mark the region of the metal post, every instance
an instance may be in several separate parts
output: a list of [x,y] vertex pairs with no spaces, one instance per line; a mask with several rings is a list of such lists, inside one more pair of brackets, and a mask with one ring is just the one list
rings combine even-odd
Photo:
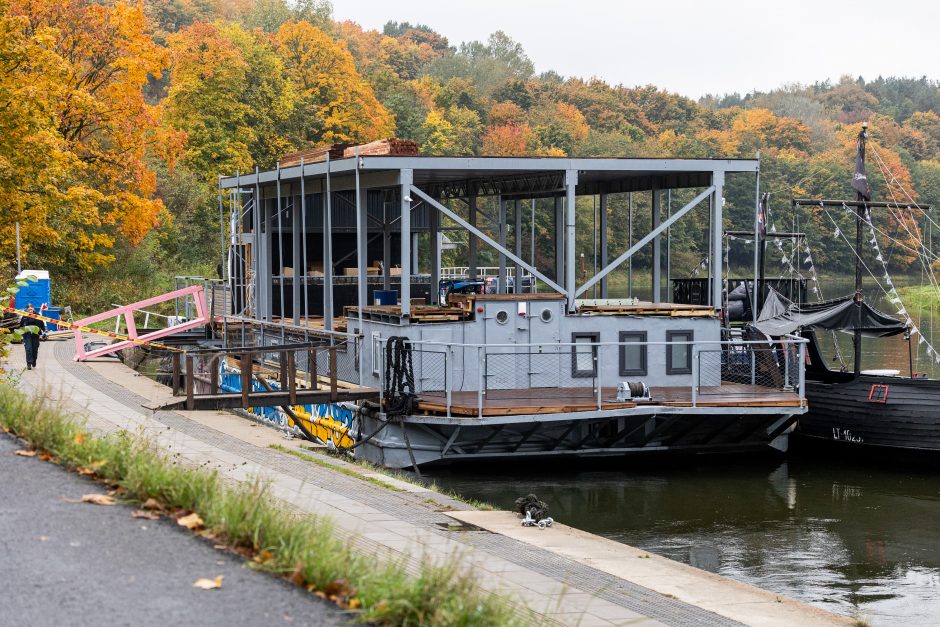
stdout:
[[[535,225],[535,199],[530,200],[531,213],[530,236],[530,264],[535,267],[535,234],[536,230]],[[532,292],[536,292],[536,280],[534,276],[533,279]]]
[[389,202],[383,202],[383,290],[391,290],[391,223],[389,217]]
[[[306,236],[302,231],[301,212],[293,201],[295,191],[293,186],[291,190],[292,244],[292,263],[293,267],[292,288],[292,302],[293,324],[300,325],[301,295],[301,282],[305,277],[304,263],[301,259],[301,238]],[[301,181],[303,177],[303,158],[301,158]]]
[[[307,210],[306,201],[304,167],[304,159],[301,157],[301,176],[300,183],[301,205],[301,228],[303,236],[302,245],[302,250],[303,262],[300,271],[303,283],[303,308],[305,321],[309,319],[309,279],[307,275],[308,260],[307,247],[307,231],[306,216]],[[295,278],[297,275],[297,270],[295,267]]]
[[554,196],[554,218],[555,240],[555,252],[554,256],[555,262],[555,282],[560,285],[564,285],[565,269],[564,237],[565,231],[563,227],[564,223],[563,196]]
[[446,404],[446,414],[449,419],[451,417],[452,399],[453,371],[453,346],[449,346],[445,348],[445,382]]
[[[497,195],[497,205],[498,203],[497,215],[498,241],[501,247],[505,248],[507,240],[506,208],[501,195]],[[500,251],[498,258],[498,274],[497,293],[508,293],[507,284],[507,278],[506,257],[504,253]]]
[[594,352],[594,366],[596,391],[597,409],[602,411],[602,370],[600,366],[601,362],[600,357],[600,352],[604,347],[597,345]]
[[[355,172],[356,215],[357,227],[357,236],[356,240],[357,250],[358,280],[357,298],[358,312],[361,324],[363,307],[368,305],[368,276],[367,265],[368,243],[368,192],[362,189],[360,181],[359,150],[358,146],[355,150],[356,167]],[[360,370],[362,370],[362,360],[360,360]],[[364,372],[360,372],[360,381]]]
[[[605,192],[601,192],[599,198],[599,207],[600,261],[600,267],[605,268],[608,264],[608,194]],[[600,296],[603,300],[609,298],[608,283],[608,277],[606,276],[601,280],[600,289]]]
[[[699,362],[700,356],[700,352],[694,344],[692,347],[692,361],[691,384],[691,404],[693,407],[697,406],[698,394],[698,384],[700,368]],[[666,349],[667,351],[671,350],[671,345],[667,344]]]
[[[667,227],[666,236],[666,282],[667,302],[672,302],[671,291],[671,225]],[[672,189],[667,189],[667,221],[671,214]]]
[[285,280],[284,271],[283,238],[282,211],[283,213],[281,190],[281,173],[280,164],[278,161],[276,169],[277,178],[276,181],[276,189],[277,199],[276,206],[277,226],[278,228],[277,239],[279,255],[279,265],[278,272],[279,278],[280,316],[281,320],[286,319],[285,306],[284,281]]
[[[652,245],[652,303],[661,303],[661,236],[657,235],[653,240]],[[655,180],[651,191],[652,211],[652,229],[659,228],[661,221],[661,209],[660,205],[661,197],[658,184]]]
[[[218,189],[220,224],[221,256],[220,277],[223,281],[223,286],[225,281],[227,266],[227,247],[225,233],[224,204],[221,184],[222,176],[219,174],[218,183]],[[223,316],[224,314],[224,306],[223,308]]]
[[[477,273],[478,259],[478,239],[472,232],[469,237],[468,279],[474,279]],[[473,227],[477,227],[477,199],[475,190],[471,185],[468,189],[468,212],[469,222]]]
[[714,171],[713,176],[713,183],[714,187],[712,207],[712,223],[711,244],[713,248],[711,252],[712,304],[716,309],[723,309],[722,296],[721,272],[722,254],[722,235],[723,214],[722,209],[723,199],[724,171]]
[[567,306],[569,312],[574,312],[575,308],[576,276],[575,269],[575,216],[576,188],[578,177],[578,170],[566,170],[565,184],[566,194],[566,205],[565,209],[566,219],[565,237],[566,241],[566,278],[565,287],[567,295]]
[[[513,202],[514,212],[514,252],[517,257],[521,258],[522,254],[522,223],[521,200],[517,199]],[[514,293],[518,294],[522,293],[522,268],[517,262],[514,266]]]
[[[754,243],[753,266],[754,271],[751,302],[752,314],[752,321],[756,323],[759,315],[758,308],[760,288],[758,282],[758,278],[760,271],[760,256],[759,252],[760,248],[763,244],[760,229],[761,225],[760,214],[761,210],[760,185],[760,170],[758,165],[758,170],[756,174],[755,206],[754,225]],[[760,159],[760,153],[758,150],[757,155],[758,163]]]
[[[440,284],[441,250],[440,213],[434,206],[427,205],[428,216],[430,259],[430,295],[429,303],[433,305],[440,305]],[[440,197],[438,201],[444,201]]]
[[799,347],[799,368],[798,375],[799,395],[801,402],[805,397],[805,356],[806,342],[800,342]]
[[332,238],[331,180],[330,173],[330,156],[327,151],[326,158],[326,175],[325,179],[326,185],[322,204],[323,210],[323,310],[324,330],[330,333],[333,329],[333,302],[332,297],[333,275]]
[[411,193],[411,188],[413,180],[413,170],[404,168],[400,172],[400,206],[401,216],[400,220],[401,240],[401,316],[410,318],[411,276],[411,204],[412,200]]
[[21,253],[20,230],[20,223],[17,221],[15,224],[16,239],[17,261],[17,272],[18,274],[22,272]]
[[484,392],[486,364],[485,359],[486,357],[481,344],[477,348],[478,357],[477,361],[478,365],[478,418],[482,419],[483,417]]
[[[632,248],[633,242],[633,217],[634,213],[633,200],[633,192],[629,192],[628,208],[628,248]],[[632,299],[633,279],[632,256],[628,261],[628,291],[627,296]]]

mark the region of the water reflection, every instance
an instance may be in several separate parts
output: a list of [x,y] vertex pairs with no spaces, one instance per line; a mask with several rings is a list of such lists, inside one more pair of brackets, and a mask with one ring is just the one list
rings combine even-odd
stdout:
[[502,475],[438,471],[433,480],[458,492],[508,509],[523,491],[533,492],[551,504],[552,515],[561,522],[848,615],[865,616],[872,624],[930,624],[940,618],[940,543],[938,539],[940,512],[940,475],[864,468],[796,458],[776,465],[716,465],[658,469],[651,471],[552,470],[550,474],[525,471]]

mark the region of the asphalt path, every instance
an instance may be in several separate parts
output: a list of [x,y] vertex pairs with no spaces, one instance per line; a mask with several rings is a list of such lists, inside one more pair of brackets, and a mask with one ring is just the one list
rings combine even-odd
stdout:
[[[0,431],[0,624],[37,626],[106,625],[160,626],[171,625],[343,625],[352,618],[334,606],[283,580],[246,568],[241,558],[213,548],[211,543],[190,533],[171,520],[132,519],[133,508],[125,505],[103,506],[76,502],[85,494],[106,492],[104,487],[49,462],[14,455],[22,443]],[[212,578],[223,576],[221,589],[203,590],[192,586],[198,578]]]

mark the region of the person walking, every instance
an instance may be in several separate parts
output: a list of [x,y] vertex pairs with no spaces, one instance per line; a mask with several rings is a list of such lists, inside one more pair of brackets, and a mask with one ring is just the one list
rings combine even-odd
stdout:
[[22,337],[26,355],[27,369],[30,370],[36,367],[40,338],[40,333],[44,333],[46,329],[45,323],[41,320],[34,317],[35,313],[35,309],[32,304],[28,304],[26,311],[26,315],[23,315],[20,321],[20,328],[32,326],[37,327],[37,331],[33,332],[28,330],[23,333]]

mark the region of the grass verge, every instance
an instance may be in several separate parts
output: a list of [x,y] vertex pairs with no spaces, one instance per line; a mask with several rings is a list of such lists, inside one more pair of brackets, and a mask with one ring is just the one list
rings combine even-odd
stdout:
[[201,517],[205,527],[203,534],[251,559],[253,567],[282,576],[343,607],[358,610],[357,618],[364,622],[389,625],[519,625],[535,623],[530,615],[519,616],[508,598],[483,591],[476,577],[462,569],[456,559],[442,565],[423,562],[417,575],[408,574],[400,562],[377,563],[374,556],[358,552],[334,530],[327,519],[298,513],[279,505],[269,494],[267,485],[257,482],[233,486],[225,484],[217,472],[182,465],[156,448],[153,443],[126,433],[102,437],[93,435],[79,422],[40,398],[31,398],[0,382],[0,426],[66,468],[88,474],[117,487],[123,500],[139,504],[154,498],[164,510],[193,511]]
[[898,288],[898,292],[905,305],[909,308],[918,310],[931,309],[940,306],[940,299],[938,296],[937,289],[931,285],[913,285]]

